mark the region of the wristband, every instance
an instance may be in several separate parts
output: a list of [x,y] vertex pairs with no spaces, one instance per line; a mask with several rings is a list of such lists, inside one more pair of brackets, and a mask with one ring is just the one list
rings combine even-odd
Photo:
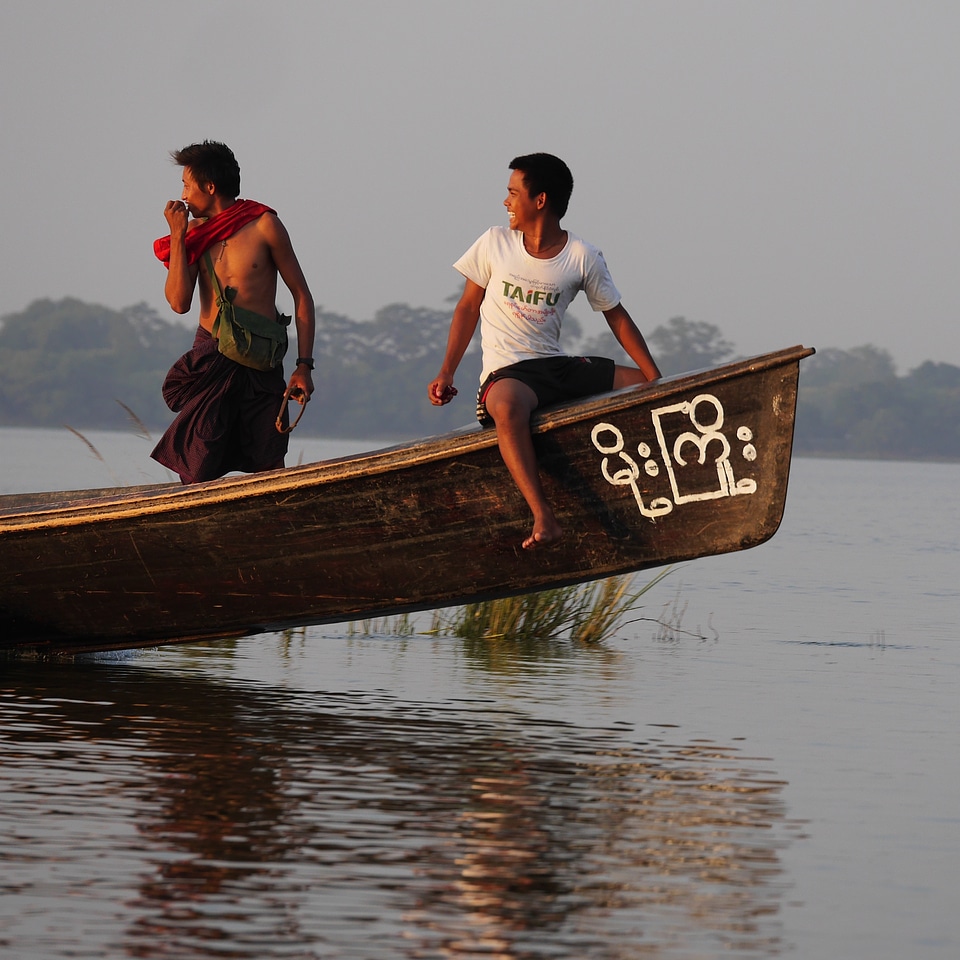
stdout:
[[315,367],[315,363],[313,357],[298,357],[296,361],[296,365],[305,364],[312,372]]

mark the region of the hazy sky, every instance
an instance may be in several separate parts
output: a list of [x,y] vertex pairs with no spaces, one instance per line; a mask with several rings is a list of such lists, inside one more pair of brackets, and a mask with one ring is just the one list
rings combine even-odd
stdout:
[[[288,227],[318,304],[361,321],[391,301],[438,308],[462,286],[451,264],[488,225],[506,222],[502,204],[512,156],[543,149],[568,161],[577,182],[564,226],[602,247],[628,310],[646,331],[676,315],[714,324],[745,353],[799,344],[848,348],[868,343],[890,350],[902,371],[930,358],[959,365],[960,143],[958,124],[960,5],[956,0],[803,0],[672,0],[619,2],[406,0],[402,2],[203,0],[151,3],[128,0],[5,0],[0,11],[4,235],[0,271],[0,315],[20,311],[35,299],[72,296],[118,309],[144,300],[172,319],[162,293],[164,269],[152,256],[152,240],[166,231],[162,206],[180,192],[180,174],[168,151],[204,137],[229,142],[242,165],[242,194],[274,206]],[[580,297],[571,310],[591,333],[601,325]]]

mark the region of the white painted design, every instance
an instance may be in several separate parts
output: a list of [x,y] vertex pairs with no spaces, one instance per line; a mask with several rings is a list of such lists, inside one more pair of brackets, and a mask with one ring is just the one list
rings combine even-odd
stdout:
[[644,469],[648,476],[655,477],[659,475],[660,471],[659,465],[656,460],[651,458],[651,449],[647,443],[643,442],[638,444],[638,452],[640,457],[644,459]]
[[753,434],[751,428],[744,426],[740,426],[737,431],[737,435],[738,439],[744,442],[744,446],[742,447],[741,454],[745,460],[751,462],[755,460],[757,456],[757,452],[756,448],[751,441],[753,440]]
[[[608,482],[614,485],[627,485],[631,487],[640,512],[644,516],[655,519],[672,511],[674,505],[668,498],[655,498],[647,505],[644,501],[636,482],[640,475],[640,470],[636,462],[623,451],[624,441],[622,434],[618,428],[608,423],[598,423],[593,428],[591,434],[592,441],[597,450],[605,454],[601,466],[601,473]],[[616,454],[624,466],[611,474],[609,466],[610,462],[609,458],[611,454]],[[612,437],[612,441],[606,440],[606,433]]]
[[[719,400],[712,394],[700,394],[691,400],[652,409],[651,418],[660,453],[660,462],[654,458],[651,446],[642,440],[637,447],[646,475],[655,479],[661,474],[661,461],[669,482],[671,496],[654,496],[645,501],[637,483],[641,471],[639,465],[624,449],[625,443],[622,432],[613,423],[599,422],[591,430],[591,441],[602,455],[601,474],[612,485],[630,487],[642,515],[654,520],[671,512],[675,505],[732,496],[753,494],[757,488],[756,480],[749,478],[736,479],[731,461],[731,445],[724,432],[724,410]],[[758,455],[751,427],[740,425],[735,434],[741,445],[740,454],[747,463],[755,462]]]

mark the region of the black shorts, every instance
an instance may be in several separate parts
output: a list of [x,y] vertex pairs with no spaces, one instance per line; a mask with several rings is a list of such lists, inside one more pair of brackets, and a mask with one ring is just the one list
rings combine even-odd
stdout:
[[516,379],[530,387],[536,393],[539,407],[609,391],[613,389],[615,362],[607,357],[552,356],[526,360],[495,370],[483,381],[478,392],[476,413],[478,421],[485,427],[494,423],[486,409],[485,402],[488,391],[495,382],[502,379]]

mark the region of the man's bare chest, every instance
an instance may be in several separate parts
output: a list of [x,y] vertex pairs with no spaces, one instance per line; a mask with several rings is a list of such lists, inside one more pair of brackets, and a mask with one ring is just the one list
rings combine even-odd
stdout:
[[268,247],[255,231],[245,228],[232,236],[217,242],[209,249],[210,259],[221,287],[227,286],[250,291],[272,286],[275,282],[276,270]]

